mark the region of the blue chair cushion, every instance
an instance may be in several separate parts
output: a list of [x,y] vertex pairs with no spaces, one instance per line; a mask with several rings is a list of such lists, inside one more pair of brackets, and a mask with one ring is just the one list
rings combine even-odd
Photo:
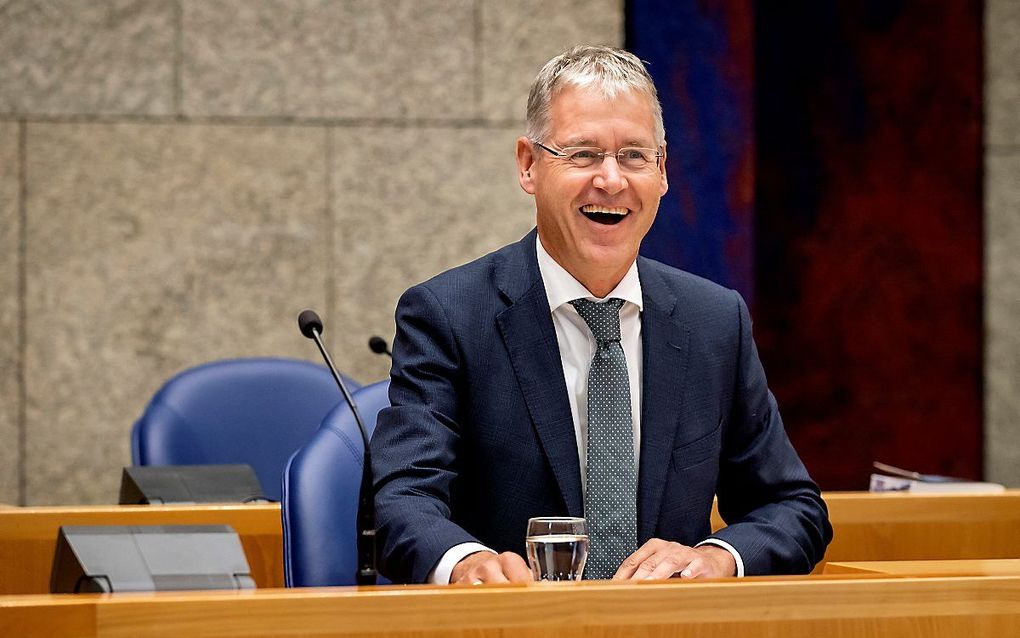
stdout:
[[[288,587],[356,585],[357,555],[357,510],[363,463],[363,442],[352,412],[345,403],[340,403],[326,416],[317,432],[290,460],[284,473],[282,508],[284,543],[285,580]],[[389,404],[387,380],[360,388],[352,394],[371,436],[380,410]],[[380,577],[379,583],[390,582]]]
[[166,382],[153,398],[132,431],[132,458],[135,465],[170,465],[247,463],[253,467],[268,498],[279,501],[281,494],[281,477],[289,456],[314,435],[324,416],[343,398],[326,366],[298,360],[275,358],[252,358],[218,361],[186,370]]

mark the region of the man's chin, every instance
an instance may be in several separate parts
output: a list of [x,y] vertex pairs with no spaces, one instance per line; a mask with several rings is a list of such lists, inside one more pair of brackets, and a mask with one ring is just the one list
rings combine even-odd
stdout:
[[632,261],[636,258],[639,246],[633,246],[629,243],[588,241],[581,252],[582,258],[586,265],[597,268],[611,270],[629,266]]

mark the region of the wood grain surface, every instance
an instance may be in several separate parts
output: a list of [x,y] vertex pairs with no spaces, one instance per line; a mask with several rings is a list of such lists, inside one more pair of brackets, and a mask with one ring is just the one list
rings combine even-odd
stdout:
[[58,530],[61,525],[187,525],[220,524],[230,525],[239,535],[252,571],[252,576],[259,587],[283,587],[283,553],[280,510],[279,504],[250,504],[246,505],[175,505],[35,507],[0,509],[0,594],[39,594],[49,592],[49,583]]
[[[987,559],[1020,558],[1020,490],[1009,490],[1003,494],[945,495],[877,494],[854,492],[824,494],[834,529],[834,539],[816,573],[822,573],[827,562]],[[16,508],[0,509],[0,594],[47,594],[58,526],[62,525],[118,525],[229,524],[239,533],[258,587],[283,587],[283,548],[279,504],[253,504],[249,505],[161,506],[85,506]],[[717,514],[713,518],[713,529],[723,525]]]
[[[846,492],[829,492],[823,494],[834,530],[834,536],[824,558],[814,572],[822,573],[826,562],[864,561],[1020,558],[1020,490],[1009,490],[999,494],[929,494]],[[714,513],[713,530],[724,524]]]
[[719,638],[849,636],[944,637],[1013,636],[1020,627],[1020,577],[926,578],[808,576],[797,578],[765,577],[696,582],[664,581],[633,584],[608,582],[434,587],[423,586],[143,594],[0,596],[0,629],[5,636],[79,636],[83,638],[123,638],[143,635],[158,638],[285,635],[442,638],[533,637],[714,637]]
[[824,574],[872,574],[943,577],[948,576],[1020,576],[1020,559],[969,559],[962,560],[880,561],[836,562],[828,562],[824,569]]

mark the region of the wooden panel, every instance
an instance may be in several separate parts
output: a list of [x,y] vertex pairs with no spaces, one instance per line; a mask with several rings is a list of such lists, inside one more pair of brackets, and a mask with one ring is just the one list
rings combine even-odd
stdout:
[[[823,560],[815,570],[819,574],[827,561],[869,561],[1004,558],[1020,558],[1020,490],[1009,490],[1000,494],[923,494],[848,492],[823,492],[834,530],[834,537]],[[724,524],[717,513],[713,512],[713,530]]]
[[49,597],[32,596],[0,597],[0,635],[15,637],[27,636],[40,637],[74,636],[83,638],[98,635],[96,623],[96,604],[81,604],[76,596],[66,595]]
[[280,504],[253,504],[246,505],[178,506],[109,506],[0,508],[0,594],[28,594],[49,592],[49,581],[58,528],[62,525],[159,525],[182,524],[228,524],[239,534],[255,580],[259,587],[283,587],[283,555]]
[[874,574],[916,576],[1020,576],[1020,559],[974,559],[972,560],[947,560],[828,562],[824,568],[824,574]]
[[836,493],[826,494],[826,500],[836,532],[824,561],[965,559],[988,558],[1020,558],[1020,490],[1012,490],[1002,494],[960,495],[935,495]]
[[[1010,490],[1003,494],[965,495],[933,495],[838,493],[824,493],[835,531],[834,541],[816,572],[820,573],[827,561],[866,561],[1000,558],[1020,558],[1020,490]],[[254,504],[250,505],[182,506],[113,506],[0,508],[0,594],[47,593],[57,528],[61,525],[226,524],[231,525],[240,535],[258,587],[283,587],[283,551],[279,504]],[[718,528],[723,522],[713,514],[713,528]]]
[[0,597],[0,627],[29,628],[33,636],[77,635],[87,638],[122,638],[144,635],[159,638],[274,635],[447,638],[500,636],[556,638],[626,636],[747,638],[757,636],[812,637],[821,635],[922,637],[937,636],[1012,636],[1020,621],[1020,577],[918,579],[900,578],[833,578],[818,576],[796,579],[767,578],[727,579],[712,582],[572,583],[440,588],[427,587],[355,588],[147,594]]

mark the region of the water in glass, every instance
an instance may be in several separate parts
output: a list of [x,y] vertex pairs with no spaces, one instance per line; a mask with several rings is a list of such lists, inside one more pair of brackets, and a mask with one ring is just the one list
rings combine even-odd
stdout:
[[544,581],[577,580],[581,578],[587,556],[589,541],[584,518],[558,517],[530,518],[526,540],[528,560],[535,580]]

